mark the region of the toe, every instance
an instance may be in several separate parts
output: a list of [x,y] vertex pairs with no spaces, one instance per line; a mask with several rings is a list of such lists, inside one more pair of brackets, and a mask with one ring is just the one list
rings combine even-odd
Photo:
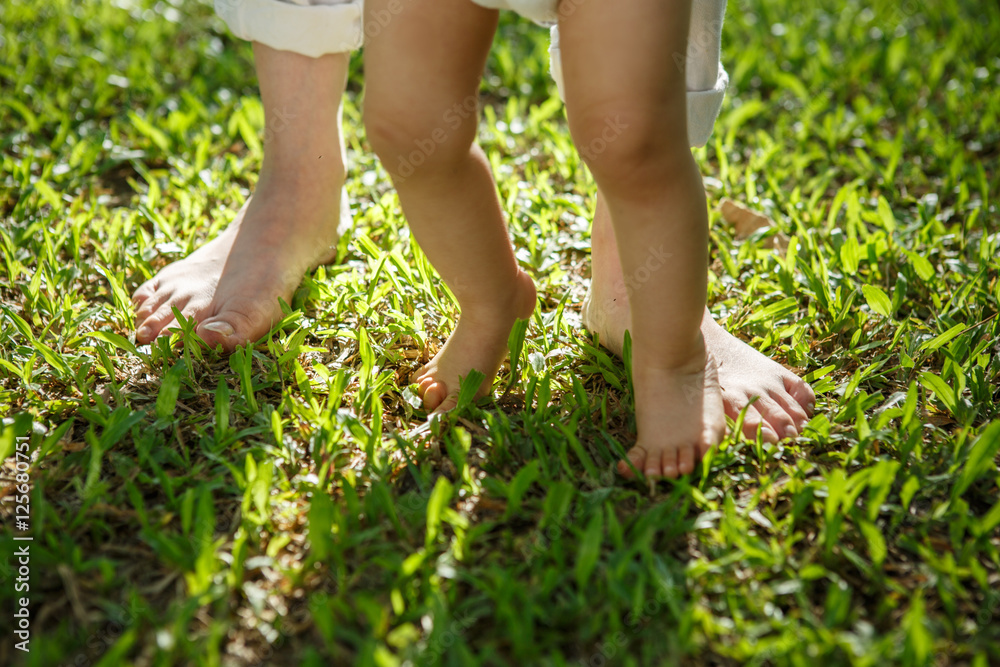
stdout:
[[132,297],[132,303],[137,310],[143,303],[156,293],[158,282],[156,277],[145,282],[136,289]]
[[769,396],[760,400],[754,405],[764,420],[774,433],[778,435],[780,439],[792,438],[798,436],[798,429],[790,414],[779,402]]
[[760,415],[754,406],[750,405],[745,408],[745,413],[743,417],[742,427],[742,431],[745,436],[752,439],[756,437],[756,434],[762,422]]
[[136,332],[136,340],[141,344],[147,344],[153,341],[156,337],[165,332],[165,328],[169,325],[176,324],[172,310],[173,305],[181,309],[186,304],[184,301],[177,303],[169,301],[160,304],[156,310],[142,321]]
[[638,446],[634,446],[627,454],[628,462],[624,461],[619,461],[618,466],[618,472],[624,477],[628,479],[633,479],[635,475],[633,468],[637,471],[643,471],[647,460],[647,454],[645,450]]
[[[762,424],[760,428],[760,436],[761,442],[770,442],[772,445],[781,442],[781,438],[773,431],[775,430],[766,424]],[[754,433],[754,439],[757,440],[757,435]]]
[[809,421],[809,417],[802,405],[788,393],[784,392],[775,392],[771,394],[770,398],[780,405],[795,425],[796,435],[801,433],[805,425]]
[[[441,382],[430,381],[423,390],[422,396],[425,409],[433,411],[438,409],[445,401],[448,397],[448,393],[447,386]],[[425,387],[422,383],[421,387]]]
[[136,328],[136,336],[135,334],[136,343],[140,345],[145,345],[151,343],[155,338],[156,334],[151,326],[143,324]]
[[789,373],[783,377],[783,383],[785,388],[788,393],[799,405],[807,416],[811,418],[814,412],[816,399],[815,394],[809,384],[793,374]]
[[137,307],[135,313],[137,322],[142,322],[147,319],[160,309],[164,304],[169,302],[172,292],[165,290],[158,290],[147,297]]
[[759,428],[761,433],[761,437],[764,442],[776,443],[780,440],[777,435],[773,430],[761,416],[756,407],[750,405],[747,409],[742,428],[744,435],[751,440],[756,440]]
[[660,455],[660,459],[658,463],[659,470],[654,473],[650,473],[651,466],[649,460],[655,458],[651,456],[647,460],[647,477],[655,477],[660,476],[675,479],[678,475],[678,453],[676,449],[672,448],[665,448]]
[[237,346],[247,343],[243,337],[238,336],[233,326],[223,319],[217,318],[207,319],[196,327],[195,332],[208,347],[215,349],[220,347],[227,352],[233,352]]
[[[197,307],[189,302],[184,308],[180,310],[182,317],[186,320],[193,319],[197,321],[200,319],[203,313],[203,309]],[[173,332],[173,330],[181,331],[182,329],[180,324],[174,316],[171,316],[169,320],[162,325],[161,329],[161,333],[168,334]],[[197,332],[197,325],[194,331]],[[180,340],[177,345],[181,345]]]
[[690,474],[694,471],[695,465],[695,447],[683,447],[678,453],[677,459],[678,461],[678,470],[679,474],[684,475]]
[[430,379],[428,371],[427,366],[425,365],[413,372],[410,377],[410,383],[421,385],[427,380]]
[[[164,322],[162,326],[158,335],[169,335],[177,331],[179,332],[181,329],[175,317],[171,316],[168,321]],[[181,344],[181,341],[178,341],[177,344]]]
[[781,441],[782,438],[768,425],[765,422],[761,427],[761,440],[768,443],[775,444]]
[[458,399],[457,395],[452,394],[445,397],[445,399],[433,410],[433,414],[443,414],[454,410],[458,405]]
[[233,301],[226,307],[205,318],[195,331],[210,348],[222,347],[226,352],[232,352],[240,345],[249,345],[267,334],[278,316],[265,310],[260,303],[240,299]]

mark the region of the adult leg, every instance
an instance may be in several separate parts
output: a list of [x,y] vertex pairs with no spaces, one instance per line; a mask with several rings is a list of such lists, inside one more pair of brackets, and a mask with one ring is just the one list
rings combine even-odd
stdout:
[[172,307],[199,322],[197,333],[209,343],[230,351],[238,345],[257,340],[282,318],[279,299],[288,302],[307,269],[334,259],[344,203],[340,198],[345,177],[345,160],[340,124],[340,104],[346,85],[349,56],[343,51],[357,45],[344,40],[353,32],[360,39],[360,7],[349,5],[302,7],[275,2],[225,0],[219,11],[265,7],[266,16],[237,14],[239,27],[277,46],[296,47],[292,34],[266,32],[269,17],[274,27],[290,29],[281,21],[289,10],[293,25],[305,12],[317,24],[325,23],[330,30],[300,44],[312,55],[321,45],[318,39],[328,39],[331,52],[314,57],[254,42],[254,54],[265,114],[264,161],[255,191],[228,227],[221,234],[178,262],[167,266],[137,289],[133,297],[137,318],[136,342],[146,343],[175,326]]
[[461,378],[474,369],[487,375],[478,393],[485,396],[506,354],[507,337],[516,319],[529,317],[535,305],[535,290],[530,278],[518,267],[507,233],[499,197],[485,156],[474,142],[478,124],[477,103],[481,76],[499,14],[464,0],[411,0],[401,5],[393,0],[367,0],[366,16],[395,9],[394,16],[377,35],[371,35],[366,46],[365,118],[369,141],[394,180],[404,212],[419,244],[459,302],[461,313],[459,324],[443,348],[416,377],[427,410],[447,410],[454,406]]

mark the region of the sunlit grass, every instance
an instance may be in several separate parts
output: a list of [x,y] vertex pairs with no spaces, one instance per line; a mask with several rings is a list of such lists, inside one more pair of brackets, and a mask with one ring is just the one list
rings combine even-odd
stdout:
[[[656,486],[625,482],[611,472],[632,436],[631,397],[626,369],[578,326],[587,277],[593,184],[574,150],[547,70],[546,31],[506,18],[486,78],[480,138],[494,166],[520,262],[540,286],[540,308],[510,342],[515,354],[496,382],[494,397],[430,427],[407,387],[409,374],[441,344],[456,321],[455,306],[407,231],[389,181],[368,150],[360,122],[361,59],[354,61],[346,114],[355,227],[338,248],[338,262],[308,275],[280,328],[254,349],[222,358],[186,332],[148,347],[134,347],[130,290],[222,229],[252,189],[261,160],[262,115],[248,46],[230,38],[207,5],[195,2],[38,3],[19,0],[0,4],[0,410],[4,417],[0,455],[13,453],[15,435],[31,435],[33,650],[20,655],[6,633],[0,648],[2,664],[553,664],[991,665],[1000,662],[1000,393],[1000,233],[996,203],[1000,194],[1000,12],[992,3],[914,4],[756,0],[730,6],[724,57],[734,84],[710,145],[696,151],[713,208],[724,195],[770,215],[776,224],[742,240],[712,211],[710,306],[727,328],[812,381],[819,407],[803,438],[773,446],[731,436],[690,479]],[[2,480],[0,600],[13,611],[12,508],[13,457]]]

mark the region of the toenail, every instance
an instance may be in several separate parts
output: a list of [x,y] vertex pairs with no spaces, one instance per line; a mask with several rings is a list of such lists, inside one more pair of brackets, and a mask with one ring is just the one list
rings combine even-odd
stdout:
[[207,324],[203,325],[204,329],[220,334],[227,337],[234,335],[234,330],[228,323],[222,322],[212,322]]
[[793,438],[797,437],[798,433],[797,429],[793,426],[788,426],[785,431],[786,437],[789,438]]
[[151,333],[150,327],[146,326],[142,326],[137,330],[136,335],[137,338],[144,339],[149,337]]

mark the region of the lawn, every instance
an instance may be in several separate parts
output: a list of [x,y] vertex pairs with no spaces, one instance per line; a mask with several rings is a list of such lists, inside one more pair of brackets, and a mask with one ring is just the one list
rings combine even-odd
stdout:
[[[484,82],[480,139],[494,166],[521,264],[540,285],[537,315],[511,338],[512,355],[489,399],[429,427],[406,380],[455,324],[455,307],[407,231],[391,183],[368,149],[360,118],[362,69],[355,57],[346,114],[354,229],[340,242],[338,262],[309,274],[280,327],[254,348],[225,358],[183,332],[150,347],[135,347],[129,294],[138,284],[221,230],[252,190],[261,161],[262,114],[248,45],[230,37],[208,4],[192,0],[4,1],[0,6],[0,455],[0,664],[23,665],[794,665],[1000,665],[1000,321],[1000,9],[994,2],[733,1],[724,32],[724,57],[733,85],[710,145],[696,151],[712,206],[710,307],[728,329],[813,382],[818,408],[803,437],[774,446],[731,435],[690,478],[651,485],[620,479],[612,468],[633,437],[628,369],[580,327],[580,306],[588,281],[589,217],[596,189],[570,142],[563,108],[547,75],[547,31],[506,16]],[[770,215],[774,223],[743,238],[716,211],[723,196]],[[20,599],[29,599],[30,652],[15,649]],[[16,554],[30,546],[26,576]]]

